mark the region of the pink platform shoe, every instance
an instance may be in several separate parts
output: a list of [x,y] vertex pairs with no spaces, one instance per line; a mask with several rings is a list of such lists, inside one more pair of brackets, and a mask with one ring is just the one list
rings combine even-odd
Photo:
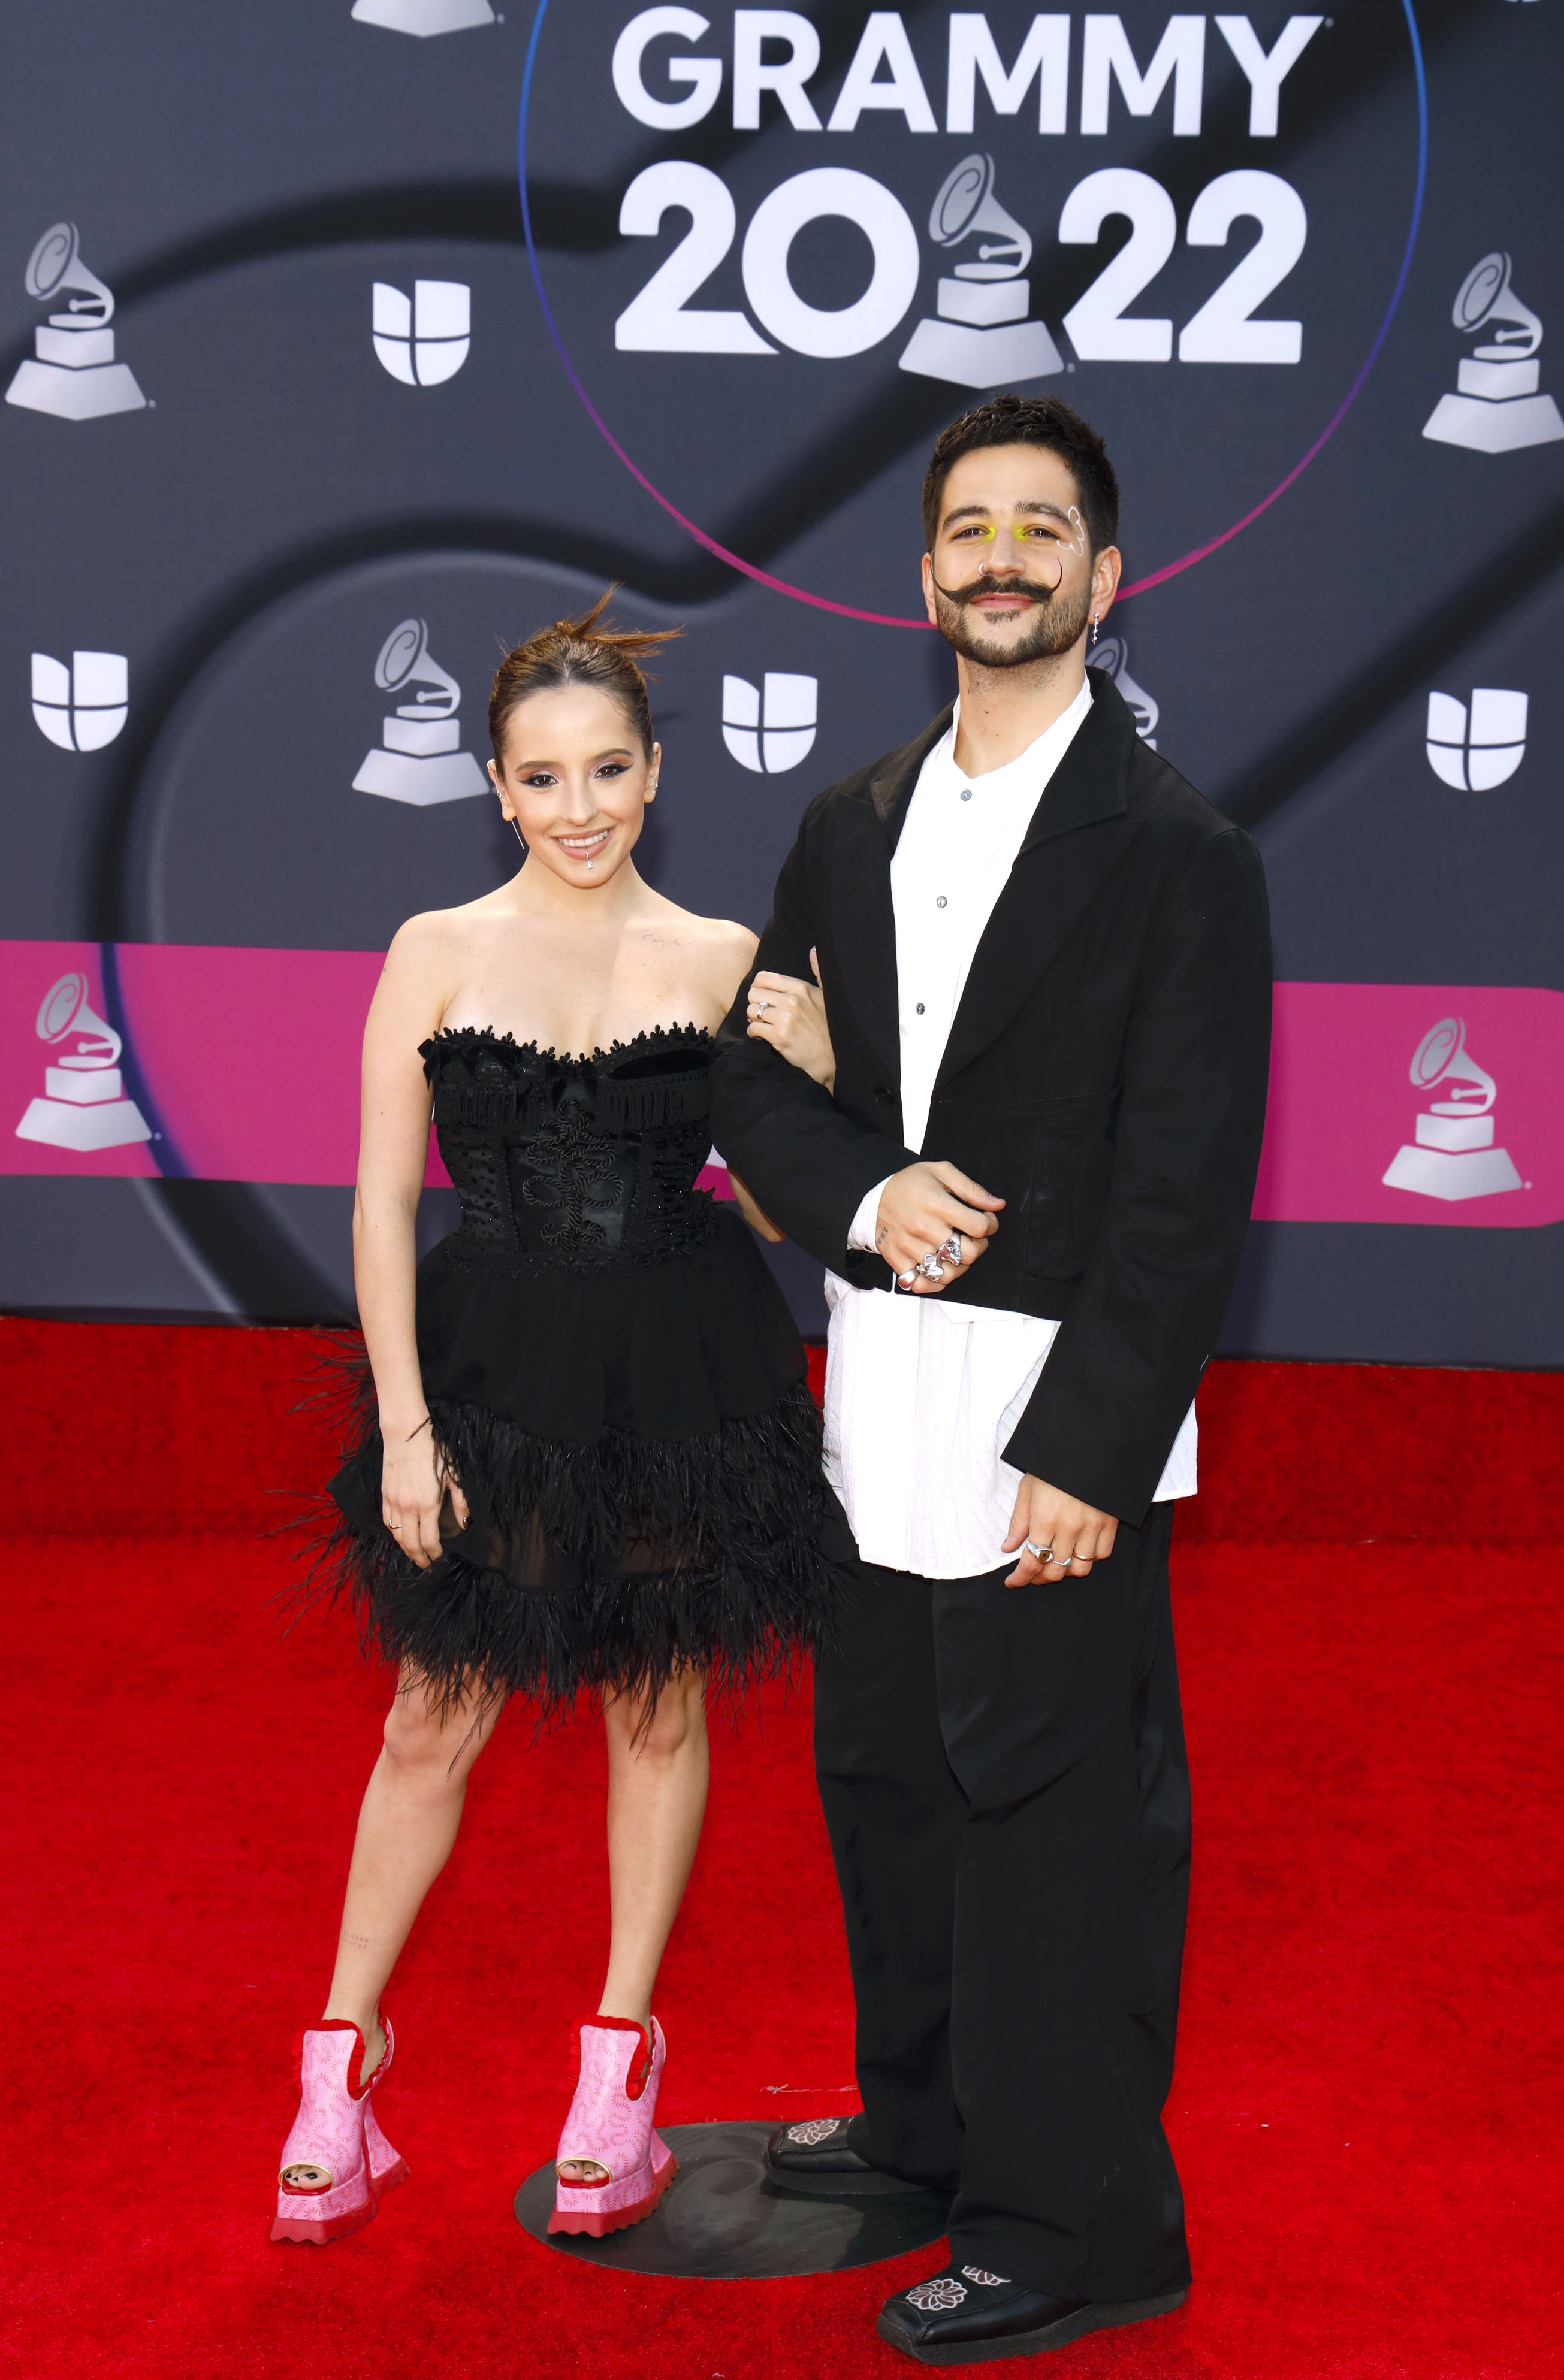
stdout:
[[558,2180],[549,2231],[602,2237],[641,2220],[654,2210],[677,2171],[676,2160],[654,2129],[655,2107],[666,2055],[666,2039],[653,2017],[649,2042],[638,2023],[613,2017],[597,2017],[580,2025],[581,2057],[580,2081],[557,2146],[556,2167],[586,2160],[602,2167],[605,2178],[591,2182]]
[[373,2218],[378,2200],[407,2176],[407,2165],[385,2139],[373,2116],[370,2095],[391,2062],[395,2038],[388,2020],[385,2020],[385,2049],[370,2080],[355,2092],[352,2080],[361,2070],[365,2044],[357,2027],[347,2021],[330,2020],[303,2034],[300,2107],[284,2149],[276,2215],[270,2235],[273,2240],[323,2245],[350,2234]]

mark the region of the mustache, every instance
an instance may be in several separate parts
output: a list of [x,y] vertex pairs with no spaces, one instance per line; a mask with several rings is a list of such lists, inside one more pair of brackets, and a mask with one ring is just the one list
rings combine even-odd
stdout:
[[1003,579],[983,573],[960,589],[947,589],[934,577],[933,583],[936,590],[946,601],[958,607],[965,607],[984,595],[1020,596],[1034,605],[1043,606],[1053,601],[1058,591],[1057,584],[1046,589],[1031,580]]

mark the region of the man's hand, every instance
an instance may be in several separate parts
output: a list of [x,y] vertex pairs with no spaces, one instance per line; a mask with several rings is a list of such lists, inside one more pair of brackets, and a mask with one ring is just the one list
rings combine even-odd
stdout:
[[1024,1548],[1017,1565],[1004,1584],[1011,1588],[1041,1582],[1057,1584],[1068,1576],[1082,1578],[1089,1576],[1094,1560],[1106,1559],[1114,1548],[1118,1519],[1069,1496],[1032,1475],[1024,1475],[1002,1549],[1007,1555]]
[[[935,1293],[983,1253],[985,1241],[998,1227],[996,1219],[1006,1201],[990,1194],[947,1161],[921,1161],[890,1177],[881,1196],[876,1217],[875,1246],[902,1286],[919,1293]],[[938,1253],[942,1278],[915,1270],[921,1261]],[[959,1256],[945,1251],[953,1239],[959,1245]]]

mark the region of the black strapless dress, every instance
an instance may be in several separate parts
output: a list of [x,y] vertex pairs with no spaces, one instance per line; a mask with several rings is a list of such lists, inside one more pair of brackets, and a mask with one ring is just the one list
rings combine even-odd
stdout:
[[585,1689],[656,1687],[683,1664],[701,1664],[720,1692],[778,1670],[816,1645],[829,1620],[833,1573],[819,1547],[826,1507],[817,1412],[807,1387],[804,1353],[785,1301],[740,1216],[693,1186],[709,1151],[709,1034],[660,1027],[586,1059],[561,1058],[486,1029],[445,1030],[422,1045],[441,1154],[461,1197],[461,1225],[419,1265],[415,1317],[422,1378],[436,1440],[466,1494],[470,1522],[459,1530],[447,1497],[442,1558],[423,1571],[403,1554],[381,1519],[382,1453],[372,1378],[360,1358],[352,1445],[331,1490],[338,1513],[327,1548],[327,1586],[352,1596],[367,1638],[394,1664],[409,1663],[447,1698],[468,1684],[485,1695],[517,1692],[556,1709]]

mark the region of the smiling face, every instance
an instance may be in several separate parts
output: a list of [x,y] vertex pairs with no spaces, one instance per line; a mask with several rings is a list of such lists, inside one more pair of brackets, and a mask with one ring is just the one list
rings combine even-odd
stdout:
[[600,687],[578,684],[537,691],[515,706],[505,718],[502,764],[488,764],[504,815],[517,825],[531,856],[572,888],[593,891],[610,881],[628,859],[641,832],[646,804],[654,797],[661,748],[654,744],[649,757],[623,708]]
[[1062,654],[1083,640],[1092,619],[1105,617],[1118,585],[1120,556],[1114,546],[1092,554],[1072,473],[1061,456],[1045,448],[1017,444],[975,449],[958,457],[941,491],[935,546],[923,564],[927,616],[959,653],[985,667],[1008,668]]

